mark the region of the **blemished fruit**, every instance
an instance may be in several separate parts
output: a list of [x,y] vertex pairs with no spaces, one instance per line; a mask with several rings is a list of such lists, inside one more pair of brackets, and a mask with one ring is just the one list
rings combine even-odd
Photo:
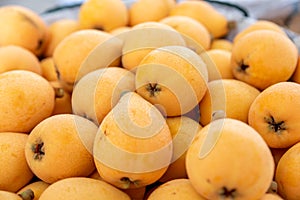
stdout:
[[4,190],[12,192],[15,192],[25,185],[32,179],[33,175],[26,161],[24,153],[25,146],[28,136],[28,135],[23,133],[7,132],[0,132],[0,167],[1,171],[0,182],[0,190]]
[[163,184],[158,187],[151,193],[147,199],[148,200],[163,200],[161,199],[168,200],[180,200],[184,199],[197,200],[206,200],[206,198],[202,197],[194,188],[190,182],[189,179],[185,179],[181,178],[182,179],[174,179],[167,182]]
[[141,62],[136,71],[136,77],[135,81],[137,93],[153,104],[158,106],[167,116],[180,116],[192,110],[200,101],[203,97],[207,89],[208,75],[206,66],[198,54],[186,47],[180,46],[165,46],[154,50],[147,54]]
[[273,22],[265,20],[259,20],[255,22],[239,32],[235,36],[233,39],[234,44],[236,42],[244,36],[249,33],[258,30],[269,30],[277,32],[285,36],[287,36],[283,29],[277,24]]
[[134,92],[126,92],[120,99],[116,105],[105,117],[101,123],[94,142],[93,154],[97,170],[102,178],[109,183],[119,188],[123,189],[144,187],[155,182],[163,175],[170,163],[172,155],[172,139],[171,134],[165,119],[156,107]]
[[44,49],[43,55],[46,57],[51,57],[53,54],[54,50],[59,43],[68,35],[74,32],[79,30],[79,25],[78,21],[74,19],[63,18],[55,21],[48,25],[49,35],[45,50]]
[[30,199],[31,200],[38,200],[40,196],[43,192],[50,184],[47,183],[43,181],[36,181],[31,183],[30,183],[22,188],[16,193],[19,194],[23,194],[24,196],[24,193],[29,193],[33,194],[34,198]]
[[[88,29],[76,31],[65,37],[57,46],[54,51],[53,56],[54,63],[56,67],[60,81],[66,85],[66,87],[63,85],[66,90],[70,92],[73,88],[73,84],[81,77],[83,76],[82,72],[89,73],[85,70],[92,70],[87,67],[81,67],[81,65],[92,50],[97,46],[112,38],[112,35],[106,32],[98,30]],[[76,51],[74,50],[74,46],[76,46]],[[105,66],[97,66],[100,68]]]
[[295,44],[288,38],[282,34],[269,30],[258,30],[247,34],[241,39],[234,43],[232,53],[232,68],[234,77],[247,83],[261,90],[266,88],[271,85],[279,82],[286,81],[291,77],[296,68],[298,56],[298,51]]
[[22,132],[27,133],[31,131],[39,122],[46,118],[50,116],[52,112],[54,107],[55,93],[53,88],[47,80],[41,76],[33,72],[24,70],[14,70],[6,72],[0,74],[0,132]]
[[300,117],[298,113],[300,112],[300,86],[298,83],[288,82],[280,82],[269,87],[262,91],[253,102],[249,110],[249,125],[251,126],[259,132],[269,146],[273,148],[287,148],[300,141],[300,125],[299,123]]
[[299,190],[300,182],[299,183],[300,177],[299,169],[300,165],[300,143],[296,143],[296,144],[289,148],[283,155],[279,161],[277,167],[275,175],[275,179],[278,185],[278,193],[285,199],[291,200],[295,200],[300,198]]
[[32,52],[20,46],[14,45],[9,45],[5,46],[1,46],[0,49],[0,73],[13,70],[26,70],[34,72],[41,75],[42,74],[42,70],[38,59]]
[[159,180],[159,182],[166,182],[175,179],[183,178],[187,178],[185,163],[186,152],[193,140],[195,136],[202,127],[199,123],[188,117],[184,116],[178,117],[170,117],[166,119],[167,124],[170,130],[173,140],[172,139],[173,147],[173,154],[171,162],[167,170],[164,174]]
[[200,130],[187,152],[186,159],[186,166],[188,177],[192,185],[200,195],[208,199],[234,199],[251,200],[261,198],[267,191],[272,181],[274,172],[274,163],[272,155],[269,148],[261,136],[251,127],[245,123],[235,119],[226,118],[215,120]]
[[86,0],[81,6],[78,15],[79,25],[81,29],[96,29],[104,31],[110,31],[114,29],[119,27],[126,26],[129,20],[128,11],[124,1],[120,0]]
[[180,33],[173,28],[165,24],[157,22],[145,22],[139,24],[132,27],[130,31],[123,34],[121,34],[117,37],[124,38],[124,45],[122,49],[122,66],[128,70],[135,71],[137,66],[139,65],[141,61],[148,53],[156,48],[166,46],[175,45],[186,46],[185,40]]
[[209,81],[220,79],[232,79],[234,78],[231,67],[231,52],[226,50],[220,49],[210,49],[200,54],[201,57],[207,66]]
[[41,16],[40,16],[32,10],[22,6],[12,5],[9,5],[0,7],[0,36],[1,34],[0,42],[0,46],[9,45],[17,45],[29,50],[37,56],[40,56],[43,52],[45,48],[47,37],[48,39],[48,29],[46,24],[43,20]]
[[129,16],[129,24],[130,26],[134,26],[141,23],[153,21],[158,21],[168,16],[170,12],[170,11],[175,5],[175,1],[173,0],[135,0],[130,6],[128,10]]
[[226,117],[236,119],[248,123],[248,115],[249,109],[251,105],[256,98],[260,93],[260,91],[254,87],[242,81],[234,79],[220,79],[218,80],[210,81],[208,84],[208,89],[205,95],[202,99],[199,104],[200,116],[200,123],[204,126],[211,122],[216,112],[220,111],[224,111]]
[[210,48],[211,40],[210,34],[209,33],[207,29],[203,24],[196,20],[190,17],[184,16],[168,16],[159,21],[170,26],[182,34],[185,40],[187,45],[186,46],[199,54],[204,51]]
[[120,98],[123,92],[131,91],[135,91],[135,77],[133,73],[123,68],[117,67],[110,67],[97,70],[87,74],[78,81],[75,86],[72,95],[72,105],[73,113],[87,118],[91,120],[98,125],[102,122],[103,119],[112,108],[116,105]]
[[207,28],[211,35],[213,39],[218,38],[224,36],[228,33],[229,29],[228,21],[226,17],[220,12],[213,7],[213,6],[208,3],[204,1],[183,1],[178,3],[177,3],[170,13],[170,16],[176,15],[192,17],[200,22]]
[[42,194],[39,199],[40,200],[84,200],[82,199],[91,200],[107,199],[126,200],[130,200],[130,198],[127,194],[122,191],[103,181],[90,178],[82,177],[72,177],[70,178],[66,178],[58,181],[50,185]]
[[28,165],[33,172],[38,178],[47,183],[54,183],[54,182],[65,178],[77,176],[87,176],[93,172],[95,168],[92,155],[93,143],[98,127],[92,122],[82,117],[71,114],[60,114],[49,117],[38,124],[31,132],[26,143],[25,154]]

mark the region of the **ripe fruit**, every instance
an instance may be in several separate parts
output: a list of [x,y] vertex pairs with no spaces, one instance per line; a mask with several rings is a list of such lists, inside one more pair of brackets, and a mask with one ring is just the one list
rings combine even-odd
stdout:
[[195,121],[190,118],[183,116],[178,117],[170,117],[166,119],[169,128],[173,139],[172,141],[173,145],[173,154],[171,162],[167,170],[164,174],[159,180],[159,182],[166,182],[175,179],[183,178],[187,178],[186,169],[185,164],[186,152],[193,140],[195,136],[202,127],[199,123]]
[[0,46],[11,45],[17,45],[27,49],[37,56],[41,55],[45,48],[46,41],[48,36],[48,31],[47,26],[43,20],[38,14],[31,10],[25,7],[13,5],[6,6],[2,6],[0,9],[0,36],[1,34],[0,42]]
[[141,62],[136,71],[136,92],[153,104],[158,105],[167,116],[180,116],[192,110],[200,101],[204,95],[207,89],[208,76],[206,66],[199,55],[186,47],[180,46],[165,46],[154,50],[147,54]]
[[266,193],[263,197],[258,200],[283,200],[281,197],[276,194]]
[[125,4],[122,0],[86,0],[81,6],[78,15],[79,24],[81,29],[96,29],[106,31],[110,31],[114,29],[122,26],[126,26],[128,23],[128,11]]
[[228,22],[225,16],[211,5],[208,3],[204,1],[183,1],[178,3],[177,3],[175,7],[171,10],[170,14],[171,16],[176,15],[181,15],[191,17],[197,20],[203,24],[208,30],[214,39],[215,38],[219,38],[226,35],[229,31],[228,26]]
[[0,190],[0,199],[7,200],[24,200],[26,199],[22,199],[22,197],[12,192],[11,192]]
[[298,83],[288,82],[280,82],[269,87],[262,91],[257,97],[252,104],[249,110],[249,125],[256,129],[264,139],[269,146],[273,148],[287,148],[300,141],[300,133],[299,135],[300,125],[299,123],[300,117],[298,114],[300,111],[300,86]]
[[134,82],[135,78],[133,73],[123,68],[117,67],[110,67],[93,71],[89,73],[79,80],[75,86],[72,95],[72,105],[73,113],[87,118],[91,120],[95,123],[99,125],[110,110],[116,105],[120,98],[123,92],[128,91],[135,91],[135,84]]
[[210,49],[219,49],[226,50],[231,52],[232,51],[232,47],[233,47],[232,41],[231,41],[228,39],[213,39],[211,43],[211,45]]
[[275,175],[275,179],[278,185],[278,193],[285,199],[291,200],[295,200],[300,198],[299,188],[300,184],[299,179],[300,181],[300,174],[298,168],[299,170],[300,164],[300,143],[296,143],[296,144],[289,148],[283,155],[279,161],[276,171]]
[[43,192],[50,184],[47,183],[42,181],[36,181],[34,182],[33,182],[25,186],[18,191],[17,194],[23,194],[24,196],[24,193],[29,193],[33,194],[34,198],[30,200],[38,200],[40,196]]
[[20,46],[12,45],[6,45],[8,46],[4,46],[0,47],[0,73],[13,70],[26,70],[34,72],[41,75],[42,74],[42,70],[38,59],[32,52]]
[[176,30],[183,35],[184,38],[188,47],[193,50],[199,54],[204,51],[210,48],[211,40],[210,35],[207,29],[203,24],[196,20],[190,17],[184,16],[168,16],[159,21],[170,26]]
[[266,30],[257,30],[246,35],[235,43],[234,44],[232,52],[232,64],[231,64],[234,76],[238,79],[248,83],[261,90],[262,90],[273,84],[288,80],[292,76],[297,64],[298,54],[296,46],[290,39],[283,35],[274,31]]
[[185,46],[186,44],[184,39],[180,33],[171,27],[165,24],[157,22],[145,22],[137,25],[131,28],[131,30],[117,37],[124,38],[124,45],[122,49],[122,63],[123,67],[129,70],[133,71],[137,70],[135,68],[139,65],[142,59],[151,51],[157,48],[165,46],[176,45]]
[[184,199],[197,200],[207,200],[199,194],[193,187],[189,180],[190,179],[173,179],[161,185],[152,192],[147,199],[150,200],[163,200],[161,199],[168,200],[180,200]]
[[238,41],[240,39],[247,34],[257,30],[269,30],[277,32],[285,36],[287,36],[283,29],[277,24],[273,22],[265,20],[257,20],[257,21],[250,25],[244,29],[238,32],[233,39],[234,43]]
[[220,111],[224,111],[226,117],[236,119],[242,121],[246,123],[248,122],[248,115],[249,109],[252,103],[255,99],[260,93],[256,88],[248,84],[238,80],[234,79],[221,79],[217,80],[211,81],[208,84],[208,89],[205,95],[201,101],[199,105],[200,115],[200,124],[205,125],[211,122],[216,112]]
[[[59,80],[64,84],[64,88],[68,91],[72,91],[74,82],[76,81],[85,74],[93,70],[86,66],[85,67],[81,67],[82,64],[95,47],[106,42],[109,44],[107,41],[113,37],[111,35],[103,31],[87,29],[88,30],[82,30],[76,31],[65,37],[58,45],[55,49],[53,55],[54,62],[59,75]],[[97,65],[98,68],[106,67],[108,66],[101,66]],[[74,50],[74,46],[76,46],[76,51]],[[117,48],[112,50],[117,51]]]
[[49,82],[45,79],[36,73],[24,70],[14,70],[6,72],[0,74],[0,132],[22,132],[26,133],[30,132],[33,127],[41,121],[46,118],[50,116],[52,112],[54,107],[54,103],[55,95],[53,88]]
[[186,159],[186,165],[187,173],[192,185],[200,195],[208,199],[236,199],[251,200],[261,198],[266,192],[271,184],[274,172],[274,163],[272,155],[267,145],[261,136],[251,127],[245,123],[234,119],[226,118],[213,121],[209,124],[201,129],[194,140],[187,152]]
[[51,57],[53,54],[54,50],[59,43],[68,35],[74,32],[79,30],[79,24],[77,20],[73,19],[62,18],[55,21],[48,25],[49,33],[49,35],[45,50],[43,54],[46,57]]
[[51,85],[53,86],[56,91],[55,103],[54,108],[52,114],[52,115],[61,114],[71,114],[73,113],[72,109],[71,100],[71,94],[64,90],[61,85],[60,82],[56,81],[50,81]]
[[97,131],[97,126],[90,121],[80,116],[69,114],[61,114],[59,115],[55,115],[48,118],[39,123],[31,132],[27,141],[25,151],[26,159],[30,168],[37,177],[47,183],[52,183],[67,177],[82,176],[87,176],[92,173],[95,168],[93,161],[92,152],[94,138]]
[[57,81],[58,79],[58,75],[57,71],[55,67],[54,61],[52,57],[49,57],[45,58],[40,61],[40,65],[42,70],[42,76],[49,81]]
[[12,192],[16,192],[18,190],[30,181],[33,176],[33,174],[27,164],[24,153],[25,146],[28,136],[27,134],[10,132],[0,132],[0,167],[1,171],[0,182],[0,190],[4,190]]
[[135,0],[129,7],[129,11],[128,9],[129,15],[129,24],[130,26],[134,26],[141,23],[158,21],[169,15],[170,11],[175,5],[175,1],[173,0]]
[[201,54],[200,55],[202,59],[203,59],[207,66],[209,81],[220,79],[232,79],[234,78],[231,67],[231,52],[227,51],[228,50],[216,49],[212,49],[206,51]]
[[298,56],[298,63],[296,68],[291,78],[292,81],[295,82],[300,83],[300,56]]
[[172,155],[172,140],[170,132],[165,120],[162,115],[155,106],[150,103],[134,92],[126,92],[120,99],[116,105],[106,116],[101,123],[94,142],[94,149],[93,154],[97,170],[102,178],[107,182],[121,189],[138,188],[154,183],[163,175],[170,163]]
[[130,200],[130,197],[125,193],[121,191],[107,183],[103,181],[90,178],[82,177],[74,177],[70,178],[66,178],[56,182],[50,185],[42,194],[39,199],[40,200],[81,200],[85,199],[90,200],[107,199],[126,200]]

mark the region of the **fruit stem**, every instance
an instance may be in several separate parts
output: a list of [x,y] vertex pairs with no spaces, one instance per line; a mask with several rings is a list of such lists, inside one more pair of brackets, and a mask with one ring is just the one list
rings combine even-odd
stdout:
[[23,193],[17,194],[24,200],[33,200],[34,198],[34,192],[30,189],[28,189],[22,192]]
[[146,90],[150,93],[150,97],[153,97],[158,95],[158,94],[161,90],[161,89],[157,83],[150,83],[146,86]]
[[228,189],[228,188],[224,186],[224,187],[221,188],[220,195],[222,198],[223,199],[227,199],[227,198],[231,199],[235,199],[236,195],[237,192],[235,188],[233,189]]
[[53,87],[55,92],[55,98],[62,98],[64,96],[64,92],[65,92],[63,88]]
[[277,122],[276,121],[273,116],[269,116],[271,117],[266,117],[264,118],[265,122],[267,122],[269,126],[268,125],[269,129],[270,129],[276,133],[280,134],[282,132],[280,131],[286,130],[286,128],[284,122],[285,121],[281,121]]
[[124,189],[128,189],[129,188],[131,184],[135,185],[137,188],[139,184],[139,180],[133,180],[135,181],[129,180],[131,179],[127,177],[123,177],[119,180],[122,182],[123,186],[122,188]]
[[44,155],[45,155],[44,148],[44,143],[39,141],[32,145],[32,150],[34,154],[34,159],[37,160],[41,160]]

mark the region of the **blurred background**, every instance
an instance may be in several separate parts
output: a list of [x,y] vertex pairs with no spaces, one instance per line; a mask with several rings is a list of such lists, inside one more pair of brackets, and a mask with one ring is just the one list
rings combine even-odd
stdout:
[[[216,1],[209,1],[216,6],[217,4],[213,2],[220,2],[227,3],[232,5],[236,5],[241,8],[247,11],[249,17],[256,19],[265,19],[273,21],[282,26],[291,30],[295,32],[300,33],[300,0],[220,0]],[[12,4],[16,4],[28,7],[29,8],[40,14],[42,14],[50,10],[54,10],[53,15],[58,15],[60,17],[66,13],[61,12],[57,12],[56,8],[61,8],[65,6],[74,5],[82,3],[85,0],[0,0],[0,6]],[[235,8],[230,9],[228,5],[222,7],[227,8],[223,12],[228,15],[237,9]],[[124,0],[128,6],[129,4],[135,0]],[[183,0],[176,0],[181,1]]]

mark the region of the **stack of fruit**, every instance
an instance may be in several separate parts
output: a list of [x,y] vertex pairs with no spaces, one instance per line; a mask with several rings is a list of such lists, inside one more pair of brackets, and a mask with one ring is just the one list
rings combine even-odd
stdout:
[[14,5],[0,7],[0,199],[14,200],[123,199],[157,200],[164,199],[239,199],[243,200],[300,199],[300,114],[300,65],[297,47],[279,26],[269,21],[258,21],[242,30],[230,41],[225,38],[230,31],[228,19],[216,9],[205,1],[184,1],[177,3],[173,0],[137,0],[127,7],[122,0],[87,0],[80,7],[77,19],[61,19],[47,25],[42,17],[27,8]]

